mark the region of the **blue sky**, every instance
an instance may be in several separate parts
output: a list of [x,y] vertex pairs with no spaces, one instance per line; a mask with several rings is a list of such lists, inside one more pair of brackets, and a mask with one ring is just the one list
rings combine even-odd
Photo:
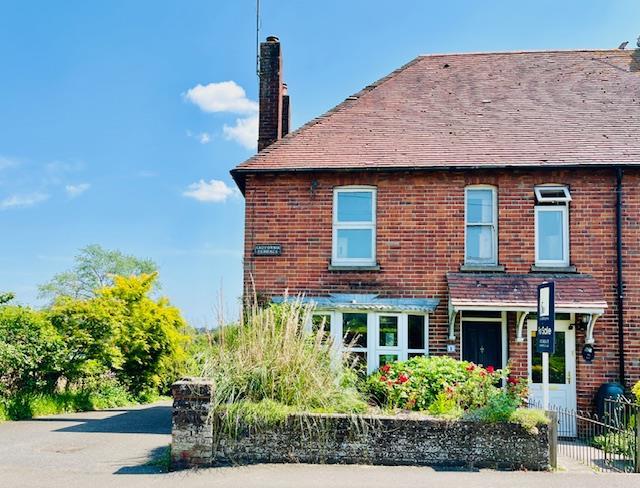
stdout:
[[[229,175],[229,170],[256,151],[253,145],[257,91],[255,68],[255,0],[113,1],[108,2],[0,0],[0,271],[0,290],[14,290],[20,302],[37,304],[37,285],[69,267],[78,248],[94,243],[155,260],[160,266],[163,290],[194,325],[213,324],[220,290],[232,316],[241,292],[243,201]],[[261,37],[278,34],[283,45],[285,78],[291,95],[294,128],[421,53],[588,48],[614,48],[627,39],[633,47],[640,32],[640,5],[638,1],[434,2],[420,1],[262,1]]]

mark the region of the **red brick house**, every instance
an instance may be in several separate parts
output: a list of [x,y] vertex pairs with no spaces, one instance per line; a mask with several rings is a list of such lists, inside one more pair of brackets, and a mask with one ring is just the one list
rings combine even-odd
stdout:
[[[420,56],[287,136],[289,103],[282,83],[280,44],[275,37],[262,44],[259,153],[231,171],[246,200],[244,272],[246,286],[277,301],[287,292],[317,303],[317,313],[326,316],[336,339],[361,334],[357,349],[371,371],[384,362],[420,354],[445,354],[499,367],[510,362],[513,373],[530,379],[532,396],[539,395],[540,357],[531,346],[536,328],[536,285],[551,278],[556,282],[556,352],[551,361],[551,402],[571,408],[591,408],[596,389],[605,382],[622,381],[628,386],[640,378],[640,51],[554,51]],[[584,359],[583,346],[592,345],[596,356]]]

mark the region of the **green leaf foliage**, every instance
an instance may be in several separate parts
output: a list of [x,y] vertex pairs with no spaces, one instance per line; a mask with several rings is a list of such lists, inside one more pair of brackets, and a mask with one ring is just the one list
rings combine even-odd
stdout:
[[97,290],[95,297],[87,299],[74,299],[67,297],[60,297],[51,308],[48,314],[53,326],[65,339],[67,355],[64,370],[72,380],[85,376],[113,372],[118,380],[137,395],[170,383],[180,374],[181,366],[186,363],[187,325],[182,318],[178,309],[174,307],[164,297],[157,300],[148,297],[156,278],[155,274],[125,277],[115,276],[113,285]]
[[51,387],[60,374],[63,352],[63,341],[42,313],[25,307],[4,305],[0,307],[0,396],[7,396],[22,390],[31,390]]
[[97,290],[114,284],[114,276],[138,276],[144,274],[152,274],[157,271],[157,266],[153,261],[139,258],[125,254],[117,250],[107,250],[98,245],[90,245],[80,250],[80,253],[76,256],[73,268],[65,272],[55,275],[51,281],[40,286],[40,297],[52,299],[62,296],[78,299],[83,298],[93,298],[96,294]]

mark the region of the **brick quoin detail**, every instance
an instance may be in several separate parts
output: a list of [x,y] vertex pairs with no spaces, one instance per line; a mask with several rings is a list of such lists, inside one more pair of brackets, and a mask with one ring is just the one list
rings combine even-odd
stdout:
[[[529,273],[534,260],[534,185],[552,183],[570,185],[572,200],[570,207],[570,258],[579,273],[591,274],[599,283],[609,307],[595,326],[596,359],[588,365],[579,354],[586,334],[576,330],[577,408],[591,408],[595,391],[602,382],[616,381],[618,376],[618,348],[616,310],[615,173],[612,169],[539,169],[535,170],[513,169],[460,171],[311,173],[248,175],[246,181],[246,210],[244,283],[248,291],[255,282],[256,292],[267,297],[284,293],[322,296],[331,293],[376,293],[388,297],[432,297],[440,299],[440,305],[430,317],[429,349],[432,354],[445,354],[448,341],[446,272],[458,272],[464,259],[464,187],[475,184],[490,184],[497,188],[499,216],[499,261],[507,273]],[[373,185],[377,187],[377,259],[381,271],[352,272],[329,271],[332,241],[332,188],[343,185]],[[627,168],[624,178],[623,250],[625,287],[625,330],[627,383],[640,380],[640,171]],[[515,313],[508,313],[508,353],[515,375],[527,375],[527,345],[515,342]],[[253,257],[254,244],[277,243],[282,244],[282,257]]]

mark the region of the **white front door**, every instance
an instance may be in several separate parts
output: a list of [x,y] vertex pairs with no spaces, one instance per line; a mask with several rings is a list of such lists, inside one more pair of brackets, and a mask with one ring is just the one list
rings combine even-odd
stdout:
[[[549,407],[576,411],[575,358],[575,331],[569,320],[556,320],[555,327],[555,353],[549,356]],[[529,375],[529,397],[534,403],[542,405],[543,396],[542,387],[542,354],[535,351],[535,337],[537,329],[537,320],[528,320],[528,353]],[[574,437],[576,433],[575,421],[569,421],[574,416],[560,415],[559,436],[564,437]]]
[[370,366],[370,370],[373,371],[384,364],[400,360],[406,360],[406,353],[404,345],[406,340],[406,317],[399,314],[376,314],[375,339],[375,357],[373,362]]

